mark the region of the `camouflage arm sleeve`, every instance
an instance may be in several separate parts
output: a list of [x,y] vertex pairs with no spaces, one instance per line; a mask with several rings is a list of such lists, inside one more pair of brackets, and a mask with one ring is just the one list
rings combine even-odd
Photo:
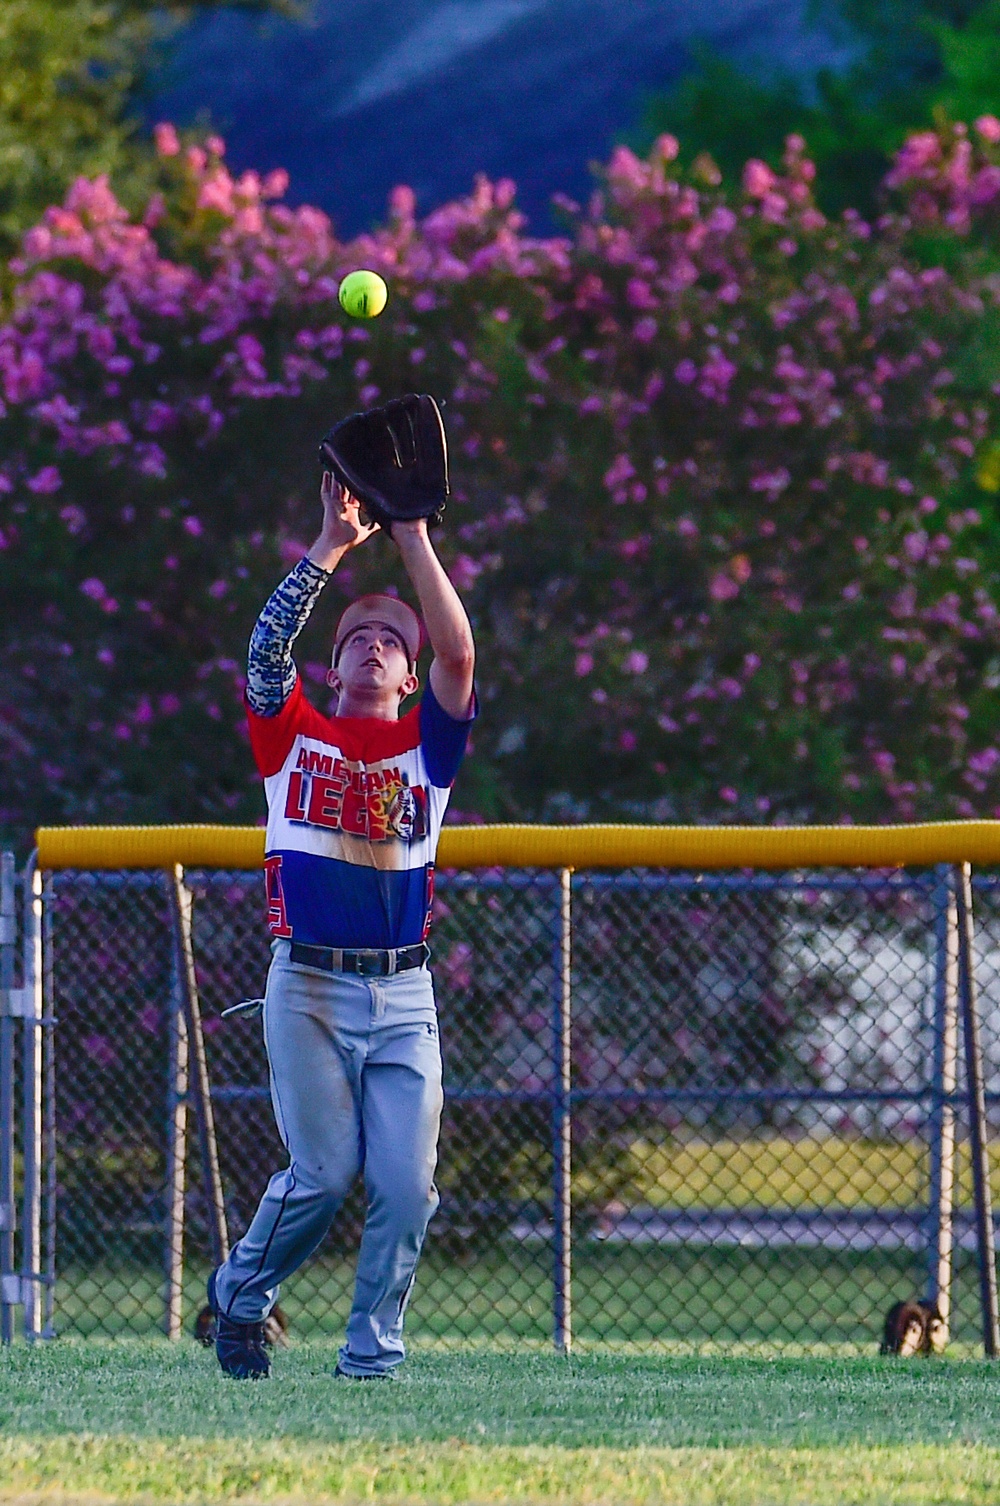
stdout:
[[263,716],[277,715],[295,687],[297,672],[292,656],[294,642],[305,625],[322,590],[332,573],[323,569],[305,555],[273,592],[259,615],[250,640],[246,692],[248,704],[254,713]]

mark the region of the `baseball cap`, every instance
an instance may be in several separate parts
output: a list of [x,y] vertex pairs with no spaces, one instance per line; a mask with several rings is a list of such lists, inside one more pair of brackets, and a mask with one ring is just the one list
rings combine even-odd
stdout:
[[404,641],[411,666],[416,663],[423,637],[422,623],[414,610],[398,598],[385,595],[371,594],[359,598],[348,606],[341,617],[335,633],[333,662],[336,663],[343,640],[356,628],[372,623],[381,623],[393,628]]

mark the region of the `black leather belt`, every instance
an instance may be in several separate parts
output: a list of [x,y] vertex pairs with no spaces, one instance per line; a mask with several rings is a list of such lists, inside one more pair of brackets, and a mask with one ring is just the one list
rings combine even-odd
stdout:
[[425,942],[398,949],[342,949],[310,945],[291,941],[290,960],[295,963],[333,973],[350,973],[365,977],[376,976],[390,976],[402,971],[421,967],[429,958],[430,950]]

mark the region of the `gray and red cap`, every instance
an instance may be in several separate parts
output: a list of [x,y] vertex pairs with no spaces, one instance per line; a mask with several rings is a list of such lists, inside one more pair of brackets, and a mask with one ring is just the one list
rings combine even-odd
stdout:
[[395,597],[378,594],[371,594],[360,597],[349,605],[341,616],[335,632],[333,662],[336,666],[343,640],[356,628],[374,624],[388,626],[398,634],[405,645],[410,666],[415,666],[424,636],[422,624],[416,612],[406,603]]

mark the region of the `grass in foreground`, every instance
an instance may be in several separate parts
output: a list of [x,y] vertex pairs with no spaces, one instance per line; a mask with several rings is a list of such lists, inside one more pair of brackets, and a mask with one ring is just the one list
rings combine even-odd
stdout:
[[226,1381],[207,1352],[157,1341],[61,1342],[32,1351],[18,1346],[0,1355],[0,1500],[215,1501],[479,1501],[743,1503],[774,1502],[845,1503],[996,1502],[1000,1497],[1000,1394],[995,1371],[983,1363],[661,1358],[593,1355],[573,1360],[508,1354],[416,1355],[395,1380],[377,1385],[334,1381],[334,1346],[301,1344],[278,1357],[274,1380],[257,1386]]
[[883,1449],[854,1446],[837,1450],[744,1448],[700,1449],[575,1450],[461,1445],[403,1446],[390,1452],[371,1444],[283,1446],[273,1442],[241,1447],[231,1442],[160,1444],[140,1452],[126,1440],[71,1440],[43,1452],[30,1443],[0,1446],[1,1498],[19,1505],[115,1502],[281,1502],[347,1506],[376,1499],[399,1506],[428,1502],[459,1506],[488,1502],[558,1503],[562,1506],[594,1506],[611,1501],[623,1506],[810,1506],[895,1506],[954,1506],[955,1502],[992,1506],[1000,1490],[1000,1449],[977,1446],[961,1450],[923,1445]]

